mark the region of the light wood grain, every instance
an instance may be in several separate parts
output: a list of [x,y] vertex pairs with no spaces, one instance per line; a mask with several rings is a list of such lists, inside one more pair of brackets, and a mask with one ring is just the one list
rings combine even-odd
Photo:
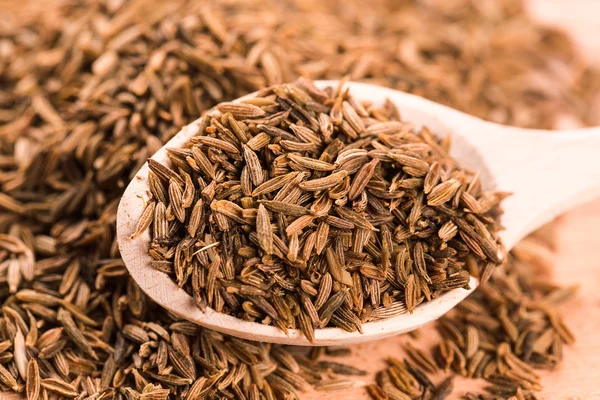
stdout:
[[598,333],[600,329],[600,258],[597,253],[600,248],[600,200],[585,206],[559,219],[557,226],[557,249],[555,277],[557,281],[567,284],[580,284],[580,291],[578,297],[568,305],[568,309],[564,313],[566,322],[576,335],[578,341],[565,352],[565,361],[560,370],[555,373],[544,373],[544,394],[547,399],[569,399],[578,397],[582,399],[600,399],[600,339]]

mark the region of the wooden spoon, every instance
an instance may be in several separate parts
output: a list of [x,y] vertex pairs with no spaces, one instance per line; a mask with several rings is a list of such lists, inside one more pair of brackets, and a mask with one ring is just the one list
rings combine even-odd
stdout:
[[[506,228],[500,235],[507,250],[511,249],[520,239],[562,213],[600,195],[600,150],[600,128],[563,131],[533,130],[504,126],[488,122],[414,95],[373,85],[352,82],[346,84],[355,99],[381,104],[387,97],[397,106],[404,120],[429,127],[433,132],[442,134],[451,133],[453,140],[451,155],[463,166],[479,172],[485,187],[514,193],[502,203],[504,214],[501,222]],[[405,314],[379,321],[362,324],[364,333],[348,332],[338,328],[317,329],[315,333],[316,343],[310,344],[300,331],[292,329],[286,334],[274,326],[246,321],[209,309],[204,313],[196,306],[192,298],[165,274],[151,267],[151,259],[148,254],[150,239],[148,231],[132,240],[131,236],[143,211],[143,201],[149,196],[147,162],[128,186],[121,200],[118,211],[117,236],[120,252],[131,275],[145,293],[162,307],[183,318],[208,328],[242,338],[260,341],[296,345],[343,345],[374,340],[411,331],[442,316],[470,294],[478,285],[477,278],[470,278],[471,290],[455,289],[417,307],[412,314]],[[193,135],[198,135],[198,120],[185,127],[151,158],[161,163],[170,163],[165,149],[183,147]],[[338,81],[317,81],[317,85],[322,88],[329,86],[337,87]]]

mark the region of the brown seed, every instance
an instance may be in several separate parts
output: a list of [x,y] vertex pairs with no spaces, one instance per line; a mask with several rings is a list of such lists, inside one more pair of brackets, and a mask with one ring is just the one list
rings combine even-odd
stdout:
[[408,354],[414,362],[426,372],[433,373],[437,372],[437,366],[434,360],[427,353],[422,350],[415,347],[411,344],[409,342],[406,346],[406,350]]
[[10,388],[14,391],[18,391],[19,389],[18,384],[16,380],[10,372],[1,364],[0,365],[0,381],[5,385]]
[[452,199],[460,187],[460,183],[455,180],[449,180],[439,184],[432,188],[431,192],[427,196],[427,204],[430,206],[438,206],[443,204]]
[[439,230],[438,232],[438,236],[441,240],[446,241],[450,240],[451,239],[455,236],[458,231],[458,229],[455,224],[451,221],[447,221]]
[[212,210],[224,215],[241,224],[246,224],[246,220],[243,216],[243,210],[240,206],[233,202],[226,200],[215,200],[209,205]]
[[76,325],[72,318],[72,316],[70,312],[60,308],[57,314],[57,319],[62,325],[66,334],[70,337],[74,344],[78,347],[89,356],[96,360],[99,359],[97,355],[90,344],[81,331]]
[[357,133],[362,133],[365,129],[364,123],[361,118],[356,111],[349,102],[345,101],[342,104],[342,111],[344,118]]
[[297,205],[288,203],[289,202],[277,201],[261,200],[258,202],[263,205],[268,209],[274,212],[278,212],[286,215],[293,216],[297,217],[310,214],[309,210],[302,206]]
[[288,159],[301,166],[312,170],[319,171],[332,171],[336,169],[336,166],[327,162],[321,160],[304,157],[298,155],[293,153],[287,155]]
[[176,172],[169,168],[164,166],[158,162],[153,159],[149,159],[148,164],[150,169],[154,174],[164,182],[167,183],[172,180],[181,185],[185,184],[180,176]]
[[315,217],[311,215],[304,215],[294,220],[286,229],[286,235],[291,236],[294,234],[299,232],[313,223]]
[[372,135],[391,134],[402,132],[405,126],[405,124],[399,121],[385,121],[383,122],[378,122],[371,125],[367,128],[367,132]]
[[315,343],[314,328],[313,322],[308,315],[301,310],[297,318],[298,324],[300,329],[303,333],[307,340],[311,343]]
[[299,187],[303,190],[312,191],[318,191],[336,186],[338,184],[348,175],[347,171],[343,170],[341,171],[335,172],[327,176],[327,177],[315,179],[299,183]]
[[314,305],[317,310],[320,310],[327,300],[329,299],[333,284],[333,280],[330,273],[325,273],[321,279],[318,291],[316,300],[314,301]]
[[315,248],[316,253],[320,255],[325,247],[326,243],[329,238],[329,225],[326,221],[321,221],[318,226],[316,231]]
[[465,356],[468,358],[472,358],[479,347],[479,333],[476,327],[472,325],[467,325],[467,335]]
[[410,175],[417,177],[422,177],[429,173],[430,167],[428,163],[418,158],[407,155],[390,152],[389,155],[392,159],[401,165],[403,165],[403,170]]
[[226,141],[212,137],[208,136],[195,136],[190,139],[191,143],[200,144],[206,146],[209,148],[215,148],[227,152],[234,154],[240,154],[240,150],[234,145]]
[[243,155],[246,162],[248,169],[249,176],[255,186],[262,185],[264,176],[262,167],[260,161],[257,156],[255,152],[247,146],[243,145]]
[[260,132],[249,140],[246,144],[247,146],[248,147],[254,151],[257,151],[263,148],[269,144],[271,140],[271,137],[267,134],[263,132]]
[[486,257],[487,257],[492,261],[497,264],[502,262],[497,253],[497,247],[489,240],[482,237],[475,232],[474,229],[469,226],[468,223],[460,219],[453,217],[452,220],[458,227],[460,231],[473,240],[480,246]]
[[258,211],[256,218],[256,223],[258,239],[261,247],[265,252],[267,254],[273,254],[273,234],[272,234],[270,218],[268,212],[263,204],[259,204]]
[[336,213],[343,219],[355,225],[356,227],[368,230],[373,230],[375,229],[367,219],[359,213],[351,210],[346,207],[339,206],[335,208]]
[[25,214],[26,210],[25,206],[20,202],[7,195],[3,193],[0,193],[0,208],[13,212],[20,215]]
[[437,185],[440,179],[441,173],[441,166],[440,162],[436,161],[431,164],[427,173],[424,179],[424,186],[423,190],[425,194],[430,194],[432,189]]
[[264,194],[270,193],[282,187],[297,177],[299,173],[293,172],[283,175],[277,176],[265,182],[256,188],[252,193],[252,197],[257,197]]
[[168,190],[171,210],[175,216],[180,222],[184,222],[186,216],[185,211],[183,207],[183,193],[180,186],[176,182],[171,182]]
[[326,255],[327,263],[329,267],[329,272],[334,280],[349,286],[353,285],[352,279],[349,273],[342,266],[339,258],[331,248],[326,248]]
[[204,204],[202,199],[198,199],[194,205],[191,212],[187,229],[190,236],[195,237],[198,230],[202,222],[203,214],[203,208]]
[[427,268],[425,262],[423,245],[420,241],[414,244],[413,255],[415,270],[421,278],[426,279],[424,280],[431,284],[431,280],[427,273]]
[[240,103],[221,103],[216,106],[218,110],[224,113],[231,113],[234,118],[254,118],[263,116],[265,113],[262,109],[256,106],[250,104]]
[[315,389],[319,391],[332,391],[341,390],[353,387],[355,385],[355,381],[351,379],[329,379],[331,380],[326,380],[319,382],[314,385]]
[[343,303],[346,297],[346,293],[343,291],[338,291],[325,302],[322,307],[319,308],[319,316],[321,321],[328,320],[333,314]]
[[299,241],[298,234],[296,233],[289,238],[288,247],[287,257],[289,261],[293,263],[297,261],[298,259],[299,245]]
[[191,357],[187,355],[180,350],[172,346],[168,346],[169,359],[172,363],[175,370],[182,376],[191,380],[194,380],[196,377],[196,370],[195,365]]
[[122,332],[125,337],[137,343],[142,344],[150,340],[148,335],[146,331],[142,328],[132,324],[124,325]]
[[42,358],[50,358],[54,357],[57,353],[61,351],[67,343],[67,341],[65,340],[58,340],[40,349],[39,357]]
[[407,282],[405,286],[405,297],[406,307],[411,314],[416,304],[417,299],[416,290],[415,277],[413,273],[408,276]]
[[198,170],[203,172],[207,177],[211,179],[215,179],[215,174],[216,174],[214,166],[199,146],[193,146],[191,150],[192,150],[193,159],[196,166]]
[[373,400],[388,400],[389,398],[390,397],[386,394],[382,388],[376,385],[369,385],[366,387],[369,394]]
[[27,370],[26,389],[26,393],[28,400],[38,400],[40,393],[40,379],[39,368],[36,360],[32,359],[28,362]]
[[362,166],[355,176],[353,180],[350,188],[348,194],[348,198],[353,201],[365,188],[369,182],[378,164],[379,160],[373,159],[368,163]]

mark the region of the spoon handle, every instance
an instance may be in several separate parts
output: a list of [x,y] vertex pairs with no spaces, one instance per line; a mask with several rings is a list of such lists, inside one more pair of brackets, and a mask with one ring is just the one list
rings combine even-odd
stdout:
[[489,168],[496,186],[500,190],[514,193],[503,202],[503,225],[510,228],[503,232],[502,238],[508,250],[520,239],[566,211],[600,196],[600,128],[556,131],[532,130],[503,126],[486,122],[478,128],[488,130],[476,132],[467,129],[468,139],[485,157],[485,165]]

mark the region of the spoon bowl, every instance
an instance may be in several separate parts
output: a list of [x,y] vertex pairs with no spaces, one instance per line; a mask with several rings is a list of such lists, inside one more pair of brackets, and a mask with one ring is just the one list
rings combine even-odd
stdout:
[[[600,128],[554,132],[507,127],[485,121],[414,95],[369,84],[351,82],[346,84],[355,99],[380,104],[387,98],[400,110],[403,120],[412,122],[416,127],[426,126],[436,133],[452,135],[453,144],[451,154],[462,166],[479,172],[484,188],[512,192],[513,196],[503,201],[504,214],[501,221],[505,227],[500,236],[507,250],[511,249],[520,239],[561,213],[600,195],[600,163],[594,163],[594,156],[600,153]],[[243,320],[208,308],[204,313],[197,307],[192,297],[167,275],[151,267],[151,259],[149,255],[150,237],[148,230],[139,236],[131,237],[142,214],[147,196],[149,168],[147,162],[136,175],[127,188],[119,205],[117,218],[117,238],[121,255],[131,275],[145,293],[161,306],[180,317],[211,329],[245,339],[293,345],[344,345],[375,340],[411,331],[442,316],[470,294],[478,285],[478,280],[471,276],[469,289],[454,289],[416,307],[415,312],[362,324],[363,333],[345,331],[339,328],[315,329],[315,343],[310,343],[298,329],[290,329],[285,333],[274,326]],[[166,149],[183,147],[191,138],[199,133],[199,120],[186,126],[150,158],[162,163],[169,163]],[[339,81],[316,81],[316,85],[321,88],[338,85]],[[235,101],[248,98],[251,94]]]

